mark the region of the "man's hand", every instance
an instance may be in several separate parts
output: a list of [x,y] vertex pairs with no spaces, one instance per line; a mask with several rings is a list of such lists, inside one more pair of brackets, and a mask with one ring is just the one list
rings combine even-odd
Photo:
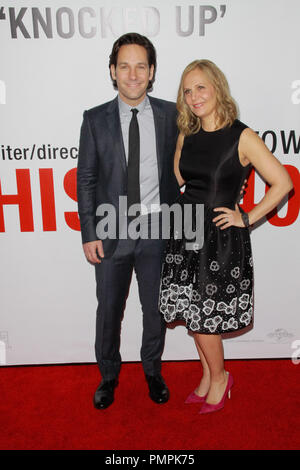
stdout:
[[102,241],[101,240],[97,240],[97,241],[88,242],[83,244],[83,248],[86,258],[89,262],[94,264],[97,263],[101,263],[101,258],[104,258],[104,254]]

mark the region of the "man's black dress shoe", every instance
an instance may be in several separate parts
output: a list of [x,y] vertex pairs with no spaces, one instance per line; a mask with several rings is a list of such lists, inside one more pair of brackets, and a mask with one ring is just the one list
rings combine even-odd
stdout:
[[159,374],[153,376],[147,375],[146,374],[146,378],[149,388],[149,395],[150,397],[155,403],[162,404],[167,402],[169,398],[169,391],[161,375]]
[[94,398],[94,404],[95,408],[100,409],[104,409],[108,407],[113,403],[114,399],[114,390],[117,385],[117,379],[113,379],[113,380],[106,381],[102,380],[95,393]]

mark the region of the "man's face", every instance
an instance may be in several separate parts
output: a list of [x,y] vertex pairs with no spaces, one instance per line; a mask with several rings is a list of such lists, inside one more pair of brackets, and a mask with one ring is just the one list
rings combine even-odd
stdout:
[[111,74],[114,80],[116,80],[120,97],[123,101],[131,106],[136,106],[145,98],[146,92],[149,82],[153,77],[153,73],[154,69],[153,65],[149,68],[147,53],[146,48],[135,44],[130,45],[125,45],[121,47],[118,53],[117,63],[116,68],[113,64],[111,67]]

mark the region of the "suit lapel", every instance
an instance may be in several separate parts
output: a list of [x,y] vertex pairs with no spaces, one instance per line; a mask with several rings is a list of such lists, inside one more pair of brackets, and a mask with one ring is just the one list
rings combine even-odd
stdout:
[[106,116],[107,120],[107,124],[113,139],[114,145],[114,152],[120,160],[122,167],[125,172],[127,171],[126,157],[125,152],[123,141],[122,131],[121,127],[119,111],[118,102],[118,97],[116,97],[110,104],[107,110]]
[[165,122],[166,116],[162,109],[162,107],[159,101],[152,98],[152,97],[148,96],[152,107],[154,119],[156,142],[157,159],[158,167],[159,180],[161,179],[163,167],[164,143],[165,145]]

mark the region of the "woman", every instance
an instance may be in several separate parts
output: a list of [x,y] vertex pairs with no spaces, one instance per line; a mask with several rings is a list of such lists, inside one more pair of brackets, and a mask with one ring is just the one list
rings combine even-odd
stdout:
[[[181,78],[177,100],[179,136],[174,161],[174,171],[180,186],[185,185],[185,193],[178,199],[183,208],[185,204],[204,204],[204,243],[201,249],[197,246],[187,251],[184,238],[179,239],[176,233],[171,236],[166,249],[162,272],[159,308],[166,321],[184,320],[188,329],[192,332],[203,369],[203,376],[196,390],[188,396],[186,403],[202,403],[201,414],[217,411],[222,408],[233,384],[233,376],[224,369],[224,355],[221,334],[241,330],[251,324],[253,315],[253,268],[249,227],[275,208],[293,186],[287,171],[271,153],[256,133],[237,119],[237,110],[224,75],[215,64],[207,60],[196,60],[186,67]],[[238,207],[241,186],[253,166],[270,185],[270,189],[258,204],[247,214]]]

